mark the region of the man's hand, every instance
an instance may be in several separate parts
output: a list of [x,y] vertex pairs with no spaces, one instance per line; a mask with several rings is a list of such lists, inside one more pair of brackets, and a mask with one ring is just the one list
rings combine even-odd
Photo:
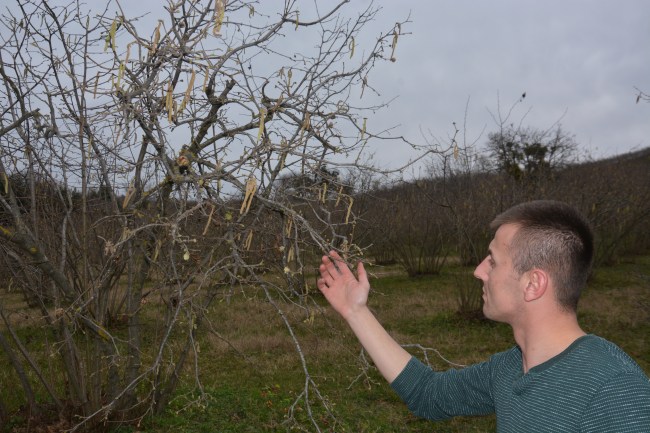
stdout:
[[357,264],[357,278],[337,253],[333,251],[322,258],[322,263],[319,268],[320,276],[317,282],[318,287],[332,306],[347,322],[376,365],[379,370],[390,384],[408,363],[411,357],[386,331],[377,320],[367,306],[368,297],[370,286],[366,272],[362,263]]
[[360,261],[357,267],[358,280],[340,256],[335,251],[331,251],[328,256],[323,256],[322,263],[319,268],[320,273],[320,277],[317,282],[318,287],[335,310],[346,320],[350,319],[353,314],[366,307],[370,287],[367,274],[362,263]]

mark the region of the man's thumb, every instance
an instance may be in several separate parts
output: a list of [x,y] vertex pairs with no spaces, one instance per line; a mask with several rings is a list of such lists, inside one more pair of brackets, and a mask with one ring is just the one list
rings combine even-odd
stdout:
[[357,267],[357,273],[359,282],[366,283],[368,283],[368,277],[364,267],[363,262],[359,261]]

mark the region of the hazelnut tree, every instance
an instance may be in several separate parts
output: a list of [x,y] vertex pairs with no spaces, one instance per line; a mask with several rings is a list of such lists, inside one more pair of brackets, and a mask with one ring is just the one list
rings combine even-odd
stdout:
[[[306,294],[305,274],[321,254],[335,248],[353,258],[364,251],[355,241],[354,190],[342,180],[348,168],[365,172],[364,154],[376,139],[391,139],[408,146],[406,140],[373,131],[371,113],[384,107],[372,86],[373,67],[395,61],[397,44],[406,22],[392,23],[370,41],[363,31],[379,12],[374,5],[354,11],[347,1],[327,5],[289,0],[283,2],[168,0],[161,16],[133,16],[118,2],[84,4],[76,1],[15,0],[2,14],[0,57],[0,137],[0,258],[6,270],[1,286],[17,288],[43,317],[43,327],[54,343],[46,360],[23,344],[0,297],[0,310],[6,331],[0,343],[21,380],[27,406],[37,411],[33,388],[43,389],[59,412],[71,414],[70,431],[98,427],[107,421],[138,420],[161,411],[177,388],[183,370],[199,352],[196,341],[207,320],[206,310],[217,297],[254,286],[279,311],[299,355],[306,381],[293,406],[304,406],[313,429],[321,431],[321,420],[310,411],[315,404],[325,408],[328,417],[334,416],[309,372],[309,364],[282,308],[287,301],[308,312],[315,305]],[[63,378],[54,379],[43,373],[43,362],[60,362]]]

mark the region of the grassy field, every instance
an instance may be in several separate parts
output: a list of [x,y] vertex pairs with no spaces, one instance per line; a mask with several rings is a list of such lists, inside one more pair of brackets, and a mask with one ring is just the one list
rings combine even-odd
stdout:
[[[250,432],[300,430],[288,417],[289,408],[304,387],[305,378],[298,356],[277,312],[260,296],[239,296],[231,299],[230,305],[224,302],[212,311],[216,330],[228,343],[213,334],[206,339],[201,361],[204,390],[203,404],[193,404],[199,395],[188,388],[175,399],[166,415],[142,426],[140,432]],[[329,418],[318,404],[314,404],[315,415],[334,432],[474,432],[495,431],[494,417],[462,418],[436,424],[414,418],[373,368],[366,369],[360,357],[360,346],[335,313],[326,307],[310,321],[304,312],[294,306],[285,305],[289,320],[296,329],[312,377],[331,406],[336,420]],[[459,274],[468,274],[471,269],[449,268],[439,277],[411,279],[399,274],[374,279],[370,303],[380,320],[397,340],[404,344],[411,343],[438,350],[440,355],[428,351],[428,358],[435,369],[448,369],[450,365],[445,359],[458,364],[468,364],[484,360],[492,354],[513,346],[513,340],[509,326],[458,316],[455,285]],[[640,257],[596,272],[581,302],[580,319],[585,330],[612,340],[634,357],[646,372],[650,372],[650,257]],[[301,406],[292,414],[307,431],[313,431],[305,422],[305,408]],[[412,353],[423,360],[423,351],[414,348]]]
[[[199,365],[202,393],[197,389],[194,369],[188,368],[182,387],[163,416],[147,420],[138,427],[124,427],[114,430],[119,433],[146,432],[257,432],[316,431],[308,422],[304,398],[292,409],[292,405],[305,387],[305,374],[293,341],[289,336],[281,316],[259,290],[224,298],[210,310],[211,326],[209,331],[201,333]],[[298,305],[288,302],[281,305],[299,340],[311,377],[329,406],[331,414],[310,394],[313,414],[324,430],[338,432],[476,432],[495,431],[494,417],[460,418],[436,424],[413,417],[375,370],[360,358],[361,349],[355,338],[339,318],[325,303],[319,293],[313,297],[320,307],[313,316]],[[452,364],[468,364],[484,360],[492,354],[513,346],[513,340],[509,326],[457,314],[457,283],[468,279],[472,269],[449,267],[440,276],[411,279],[394,270],[371,268],[372,272],[386,276],[373,278],[370,304],[380,320],[399,342],[434,349],[426,352],[432,367],[439,370],[450,368]],[[580,321],[587,332],[600,335],[618,343],[650,374],[650,255],[628,260],[614,267],[597,270],[580,304]],[[412,354],[424,359],[424,351],[411,347]]]

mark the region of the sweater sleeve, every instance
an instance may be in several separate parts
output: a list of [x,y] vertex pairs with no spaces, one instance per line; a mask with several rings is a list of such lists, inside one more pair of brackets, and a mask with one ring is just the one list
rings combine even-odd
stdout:
[[613,377],[603,386],[591,401],[587,410],[583,417],[582,431],[592,433],[616,432],[625,433],[645,433],[650,432],[650,381],[641,375],[623,373]]
[[443,372],[435,372],[420,362],[417,358],[413,357],[401,373],[390,385],[416,416],[433,420],[440,420],[463,415],[484,415],[494,412],[494,401],[492,396],[490,366],[489,362],[478,364],[459,370],[453,369]]

